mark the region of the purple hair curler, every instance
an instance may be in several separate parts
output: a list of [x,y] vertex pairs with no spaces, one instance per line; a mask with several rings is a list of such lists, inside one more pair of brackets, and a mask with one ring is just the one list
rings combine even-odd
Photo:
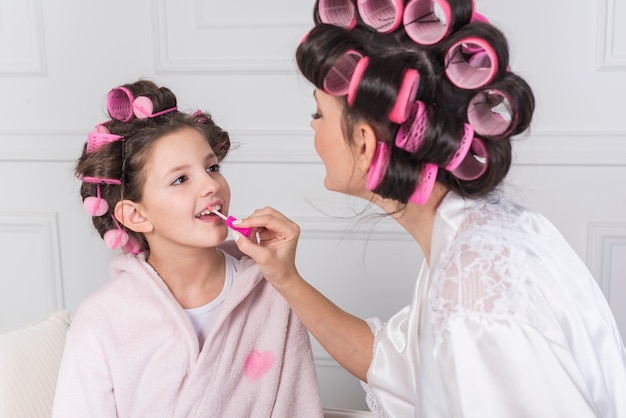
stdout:
[[435,184],[438,171],[437,165],[430,163],[425,163],[421,173],[414,193],[410,196],[409,201],[410,202],[423,206],[428,200]]
[[347,29],[351,29],[355,27],[357,23],[356,12],[356,8],[353,2],[349,0],[319,0],[318,5],[318,13],[321,21],[324,23],[346,28]]
[[368,190],[372,191],[380,184],[389,164],[390,152],[389,147],[383,142],[378,142],[368,174],[366,185]]
[[326,75],[323,82],[323,88],[325,92],[333,96],[343,96],[348,94],[350,85],[350,81],[357,65],[359,61],[363,56],[360,52],[353,50],[348,50],[345,54],[338,58]]
[[428,121],[424,103],[418,100],[414,102],[408,117],[406,121],[400,125],[395,138],[395,145],[400,148],[412,153],[418,150],[425,135],[428,125]]
[[418,91],[420,78],[417,69],[410,68],[404,71],[403,79],[396,101],[388,116],[389,120],[399,124],[403,123],[407,118],[412,108],[411,104],[414,102]]
[[488,157],[486,149],[483,142],[475,136],[472,141],[470,152],[468,152],[466,156],[457,168],[450,171],[453,175],[461,180],[468,181],[476,180],[484,174],[488,167]]
[[127,122],[131,120],[133,115],[139,119],[152,118],[178,110],[176,106],[153,114],[153,103],[148,97],[142,96],[135,99],[132,93],[126,88],[121,86],[113,89],[109,92],[107,103],[109,113],[113,118],[122,122]]
[[403,23],[406,33],[414,42],[424,45],[432,45],[440,41],[447,36],[452,25],[452,15],[450,6],[448,2],[444,0],[412,0],[406,5],[403,17]]
[[473,127],[476,133],[482,136],[489,137],[499,137],[504,136],[511,132],[515,123],[516,113],[513,109],[514,105],[507,95],[500,91],[494,89],[490,89],[479,92],[470,100],[467,111],[467,117],[468,121]]
[[491,82],[495,77],[498,67],[498,61],[496,53],[489,43],[480,38],[470,37],[461,40],[450,47],[446,55],[445,60],[446,75],[451,82],[458,87],[464,89],[474,89],[482,87]]
[[377,31],[384,34],[392,32],[399,27],[404,11],[404,0],[357,0],[357,5],[359,14],[365,24],[373,28]]

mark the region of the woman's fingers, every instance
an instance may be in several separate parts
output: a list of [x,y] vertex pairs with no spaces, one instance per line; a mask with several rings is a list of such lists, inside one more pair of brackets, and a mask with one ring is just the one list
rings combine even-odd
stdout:
[[252,215],[243,220],[240,225],[244,227],[252,227],[258,236],[258,242],[253,235],[249,240],[239,236],[236,242],[239,249],[255,260],[265,277],[275,285],[297,273],[295,262],[296,247],[300,232],[299,226],[279,212],[271,208],[264,208],[255,211]]

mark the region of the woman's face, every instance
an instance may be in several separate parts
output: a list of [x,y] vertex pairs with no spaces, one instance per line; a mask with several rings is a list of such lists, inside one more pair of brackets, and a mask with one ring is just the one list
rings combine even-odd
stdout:
[[324,163],[326,171],[326,176],[324,180],[324,186],[329,190],[350,194],[354,194],[355,180],[354,172],[355,164],[354,155],[350,145],[344,137],[341,125],[342,119],[342,105],[338,99],[326,93],[322,90],[316,89],[314,93],[317,107],[310,125],[315,132],[314,141],[316,151]]
[[184,128],[158,139],[153,148],[145,166],[146,176],[142,200],[140,204],[143,213],[152,225],[152,230],[146,234],[152,253],[160,248],[170,252],[185,249],[214,247],[226,239],[228,231],[222,220],[214,214],[208,214],[205,210],[207,205],[220,206],[223,213],[228,213],[230,191],[227,181],[220,172],[218,159],[205,138],[201,133],[191,128]]

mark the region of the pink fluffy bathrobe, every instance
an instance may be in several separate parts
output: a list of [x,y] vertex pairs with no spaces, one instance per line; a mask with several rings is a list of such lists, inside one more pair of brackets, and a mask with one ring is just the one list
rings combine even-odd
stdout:
[[263,279],[255,263],[246,256],[240,261],[236,277],[212,330],[200,352],[197,335],[188,316],[174,298],[165,284],[142,256],[122,254],[111,263],[111,281],[86,299],[76,312],[67,336],[66,347],[58,380],[53,417],[148,417],[152,418],[193,417],[323,417],[323,412],[319,396],[316,373],[308,334],[281,296]]

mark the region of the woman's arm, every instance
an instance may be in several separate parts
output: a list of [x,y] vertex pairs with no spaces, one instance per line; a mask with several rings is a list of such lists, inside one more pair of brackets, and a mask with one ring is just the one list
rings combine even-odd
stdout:
[[238,248],[255,260],[264,276],[285,299],[304,325],[334,359],[344,368],[362,381],[366,381],[366,375],[371,363],[374,337],[366,322],[342,310],[323,295],[301,277],[295,265],[295,254],[300,231],[299,226],[271,207],[255,211],[252,215],[241,222],[241,227],[253,227],[259,236],[258,243],[236,235]]

